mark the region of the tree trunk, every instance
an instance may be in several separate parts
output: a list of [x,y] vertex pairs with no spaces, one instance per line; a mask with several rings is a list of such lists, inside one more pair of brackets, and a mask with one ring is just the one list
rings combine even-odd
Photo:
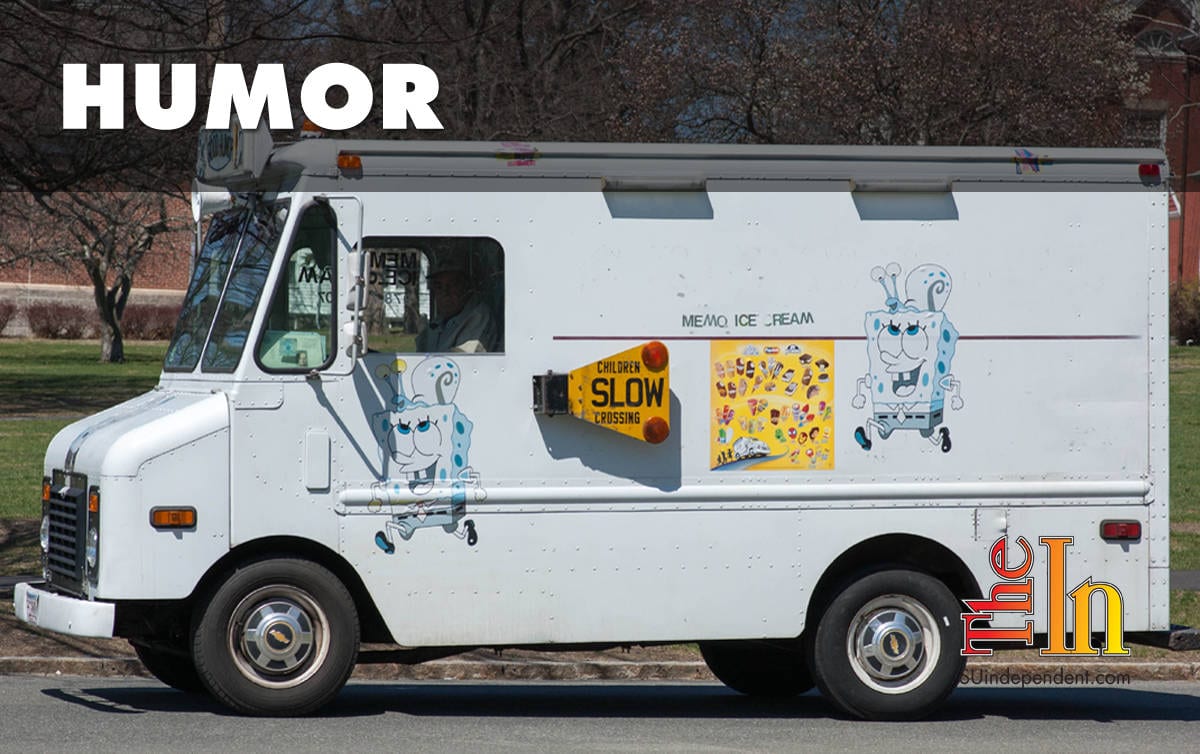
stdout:
[[118,323],[115,327],[103,320],[101,330],[101,361],[105,363],[123,363],[125,359],[123,340],[123,336]]
[[110,289],[105,285],[106,265],[93,264],[87,267],[93,283],[94,298],[100,318],[101,352],[101,363],[124,363],[125,357],[123,339],[120,323],[131,287],[131,280],[128,275],[120,274],[116,283]]

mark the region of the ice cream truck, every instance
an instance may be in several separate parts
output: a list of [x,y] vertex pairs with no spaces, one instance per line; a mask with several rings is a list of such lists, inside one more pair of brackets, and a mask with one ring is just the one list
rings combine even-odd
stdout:
[[1126,653],[1128,641],[1169,639],[1167,424],[1167,195],[1163,154],[1153,151],[408,142],[314,139],[275,145],[266,131],[204,131],[193,202],[200,235],[193,274],[158,385],[149,393],[65,427],[47,448],[42,489],[44,582],[18,585],[13,599],[20,620],[69,635],[128,638],[149,671],[170,686],[205,693],[249,715],[305,715],[334,699],[358,661],[417,662],[481,647],[572,648],[694,642],[717,678],[743,694],[795,696],[815,686],[844,713],[863,718],[904,719],[930,714],[956,687],[967,656],[1020,645],[1070,657]]

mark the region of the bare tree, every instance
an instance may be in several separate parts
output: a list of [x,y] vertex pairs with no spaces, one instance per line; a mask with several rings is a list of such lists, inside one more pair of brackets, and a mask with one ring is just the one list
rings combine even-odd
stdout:
[[37,198],[27,193],[10,192],[0,195],[0,222],[5,231],[0,237],[0,263],[37,262],[82,270],[92,286],[93,296],[100,322],[101,360],[107,362],[123,362],[125,357],[121,321],[138,267],[143,258],[173,233],[184,229],[180,209],[183,204],[181,197],[157,193],[63,191]]
[[[161,63],[164,79],[170,63],[194,63],[207,72],[216,61],[252,61],[268,47],[281,55],[307,43],[307,13],[322,4],[315,0],[274,3],[262,0],[234,3],[223,0],[125,0],[119,4],[78,0],[55,3],[13,0],[0,6],[0,128],[0,245],[0,265],[30,261],[80,270],[92,286],[100,326],[102,361],[124,360],[121,321],[140,262],[166,235],[185,226],[191,219],[181,195],[189,185],[199,123],[180,132],[161,132],[141,126],[133,115],[133,63]],[[62,65],[86,62],[94,73],[103,62],[125,64],[125,129],[108,131],[93,125],[86,131],[63,131]]]
[[[132,113],[133,85],[126,85],[127,130],[62,132],[61,64],[68,62],[196,63],[201,88],[215,62],[282,61],[293,84],[322,62],[351,62],[372,75],[386,62],[422,62],[438,72],[442,89],[434,107],[447,129],[439,133],[393,132],[388,136],[485,139],[649,140],[793,143],[1101,145],[1115,143],[1123,119],[1114,116],[1142,84],[1127,27],[1130,4],[1101,0],[1012,0],[1002,3],[980,0],[464,0],[451,4],[430,0],[202,0],[126,0],[122,2],[11,0],[0,11],[0,188],[26,192],[16,206],[35,209],[51,229],[31,229],[30,237],[57,240],[18,254],[12,242],[0,244],[0,262],[39,257],[81,263],[96,289],[97,311],[108,332],[105,355],[120,354],[119,318],[139,261],[172,223],[145,208],[172,207],[166,196],[186,188],[203,96],[192,128],[168,134],[138,127]],[[380,101],[371,116],[352,136],[380,134]],[[143,204],[123,205],[131,191]]]
[[[486,140],[519,139],[601,140],[611,137],[615,101],[621,88],[620,70],[611,59],[627,29],[638,17],[644,0],[467,0],[452,4],[429,0],[348,3],[331,22],[338,34],[329,43],[330,55],[369,70],[398,58],[424,64],[438,72],[441,90],[435,106],[446,131],[424,136]],[[364,131],[377,130],[379,122],[376,117]],[[423,136],[409,132],[404,138]]]
[[732,0],[718,3],[653,0],[656,20],[630,37],[621,57],[648,108],[628,122],[628,133],[637,137],[783,143],[1112,145],[1119,136],[1122,103],[1144,85],[1127,31],[1128,5],[1104,0],[1069,0],[1058,3],[1023,0],[996,3],[983,0]]

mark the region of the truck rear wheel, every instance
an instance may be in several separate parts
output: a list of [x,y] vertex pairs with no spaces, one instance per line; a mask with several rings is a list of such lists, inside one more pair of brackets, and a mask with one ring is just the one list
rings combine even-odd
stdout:
[[801,650],[764,641],[724,641],[700,643],[700,651],[708,667],[715,677],[731,689],[750,696],[784,698],[798,695],[812,688],[813,683]]
[[296,559],[266,559],[241,567],[211,593],[197,615],[193,636],[193,656],[197,673],[207,689],[220,701],[241,712],[254,715],[304,715],[331,701],[345,684],[356,662],[359,639],[359,624],[354,602],[343,584],[325,568],[313,562]]
[[917,571],[888,570],[872,573],[852,583],[834,599],[819,620],[811,650],[813,674],[822,693],[841,710],[856,717],[877,720],[917,719],[929,715],[950,695],[959,682],[966,660],[962,655],[961,606],[943,582]]
[[184,648],[174,651],[130,641],[138,658],[151,675],[166,685],[178,690],[191,693],[203,692],[204,688],[190,656]]

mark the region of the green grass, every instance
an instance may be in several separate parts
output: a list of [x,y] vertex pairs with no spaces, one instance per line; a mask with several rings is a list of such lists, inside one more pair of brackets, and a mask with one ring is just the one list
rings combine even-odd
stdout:
[[1200,592],[1176,590],[1171,594],[1171,620],[1174,624],[1200,628]]
[[157,382],[166,348],[165,342],[126,343],[126,362],[122,364],[106,364],[99,361],[99,346],[97,341],[49,341],[0,339],[0,420],[17,415],[34,416],[58,415],[83,416],[111,406],[150,388]]
[[1172,537],[1171,548],[1171,567],[1178,570],[1200,570],[1200,347],[1172,347],[1170,357],[1170,482]]
[[126,363],[108,364],[99,362],[99,344],[95,341],[49,341],[0,339],[0,518],[34,518],[39,515],[42,462],[46,446],[57,431],[78,418],[91,414],[149,390],[157,383],[166,343],[126,343]]
[[11,518],[36,517],[40,515],[40,501],[43,457],[47,446],[54,434],[74,419],[68,418],[40,419],[35,418],[0,419],[0,519]]

